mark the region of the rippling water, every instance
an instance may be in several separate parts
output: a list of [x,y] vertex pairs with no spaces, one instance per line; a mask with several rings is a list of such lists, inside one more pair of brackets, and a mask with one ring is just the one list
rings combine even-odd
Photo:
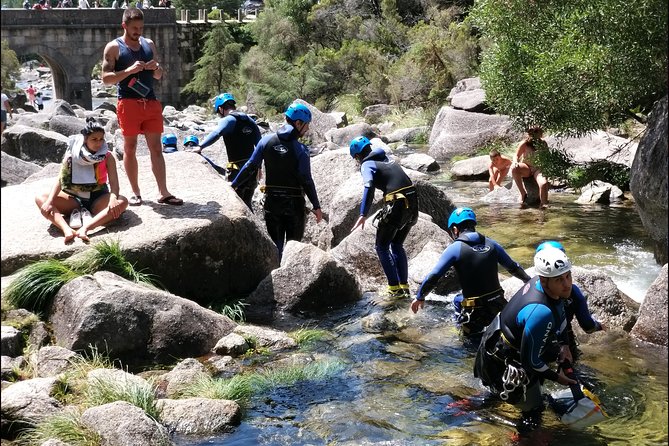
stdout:
[[[493,401],[472,375],[474,348],[460,337],[452,322],[451,296],[435,296],[417,316],[410,313],[407,301],[394,306],[372,293],[367,293],[361,301],[347,308],[327,314],[317,325],[331,331],[334,338],[315,349],[317,355],[342,361],[346,366],[340,374],[323,382],[302,384],[276,390],[253,401],[242,424],[231,433],[211,439],[180,439],[178,444],[193,446],[215,445],[238,446],[265,445],[504,445],[634,445],[651,446],[667,444],[667,348],[643,346],[626,336],[612,331],[598,334],[603,342],[581,345],[584,354],[578,368],[581,378],[600,399],[609,416],[607,420],[582,432],[570,430],[560,423],[555,414],[548,409],[543,415],[544,427],[530,438],[517,441],[514,424],[519,414],[512,406]],[[544,211],[533,209],[522,210],[516,205],[486,205],[477,200],[487,192],[487,183],[438,181],[456,205],[469,205],[477,212],[480,231],[497,240],[524,266],[530,266],[535,246],[545,239],[561,239],[576,266],[602,268],[626,294],[640,302],[661,268],[653,260],[651,247],[632,204],[617,207],[576,205],[572,194],[550,193],[551,207]],[[399,328],[385,333],[371,335],[362,330],[359,318],[380,311]],[[549,383],[547,391],[557,391],[561,387]]]

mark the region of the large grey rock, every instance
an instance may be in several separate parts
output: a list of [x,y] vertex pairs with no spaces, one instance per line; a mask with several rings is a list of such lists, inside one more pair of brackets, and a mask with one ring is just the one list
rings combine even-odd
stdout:
[[451,100],[456,94],[461,93],[467,91],[478,90],[482,88],[482,85],[479,77],[473,77],[471,78],[466,78],[459,80],[449,93],[447,100]]
[[47,178],[54,179],[58,177],[60,173],[62,163],[49,163],[42,167],[38,166],[39,170],[27,177],[22,183],[28,183],[40,180]]
[[33,426],[41,421],[62,411],[62,405],[52,396],[62,384],[59,379],[53,377],[49,378],[36,378],[17,382],[3,389],[1,395],[1,424],[2,438],[11,438],[21,429]]
[[382,118],[392,113],[396,108],[396,106],[385,104],[376,104],[365,107],[362,112],[362,116],[369,122],[378,122]]
[[607,204],[621,201],[624,197],[623,192],[618,187],[611,184],[600,181],[594,181],[589,183],[581,189],[581,194],[576,202],[580,204],[596,204],[594,203]]
[[[331,250],[332,255],[341,262],[349,269],[355,271],[360,281],[363,285],[363,291],[387,287],[387,282],[375,250],[375,241],[376,229],[370,225],[371,217],[363,229],[358,229],[345,238],[339,245]],[[434,265],[429,263],[438,257],[448,245],[448,237],[445,231],[434,223],[421,216],[415,226],[410,230],[404,245],[409,263],[410,279],[416,284],[420,284],[425,275]],[[448,289],[453,290],[451,281],[448,286],[440,287],[440,290]],[[452,276],[444,279],[448,282]],[[416,258],[418,264],[413,263]]]
[[[157,192],[148,157],[138,157],[140,184],[144,201],[142,206],[130,207],[118,221],[91,233],[92,244],[101,240],[118,241],[130,262],[135,263],[138,269],[148,268],[169,291],[199,301],[206,301],[231,294],[250,293],[278,262],[278,253],[259,217],[252,214],[225,180],[216,173],[202,157],[192,153],[176,152],[165,157],[169,190],[185,201],[183,206],[160,205],[156,202]],[[68,245],[63,244],[63,236],[41,216],[31,197],[50,191],[57,178],[50,178],[31,183],[1,188],[2,275],[10,274],[31,261],[46,258],[63,258],[87,249],[87,245],[78,240]],[[119,177],[122,195],[130,195],[130,190],[125,173],[120,167]]]
[[141,445],[164,446],[173,445],[165,428],[156,421],[151,418],[140,408],[124,401],[117,401],[112,403],[105,404],[87,409],[81,416],[81,423],[101,436],[102,444],[109,446],[136,446]]
[[242,336],[235,333],[230,333],[219,340],[213,350],[216,354],[221,355],[239,356],[247,352],[249,348],[247,341]]
[[17,119],[16,117],[13,126],[17,125],[34,128],[38,129],[49,130],[50,115],[43,113],[22,113]]
[[67,137],[59,133],[55,132],[22,125],[14,125],[6,129],[3,135],[5,142],[3,145],[2,150],[13,156],[25,161],[33,162],[38,165],[43,166],[50,162],[56,163],[61,162],[67,146]]
[[25,161],[10,155],[4,151],[0,151],[1,156],[0,165],[1,170],[0,179],[2,187],[9,185],[14,185],[22,183],[25,180],[32,175],[40,171],[42,167],[32,162]]
[[667,263],[662,268],[658,277],[651,285],[647,291],[644,299],[639,310],[639,317],[631,332],[631,334],[645,341],[666,346],[669,344],[668,339],[668,274]]
[[489,176],[488,170],[490,162],[490,157],[487,155],[482,155],[454,162],[450,170],[451,174],[454,179],[475,180],[488,180]]
[[49,121],[49,130],[59,133],[65,136],[68,136],[80,134],[81,130],[85,128],[86,124],[85,119],[64,115],[54,115]]
[[500,140],[513,141],[518,140],[523,136],[513,128],[511,120],[507,116],[501,115],[491,115],[480,113],[473,113],[455,109],[449,106],[444,106],[440,110],[432,127],[429,139],[430,148],[428,154],[439,161],[449,159],[456,155],[474,155],[477,149],[493,141]]
[[237,402],[229,400],[218,400],[203,398],[190,398],[180,400],[162,399],[157,402],[157,406],[161,411],[161,420],[169,430],[178,434],[196,436],[209,436],[231,431],[232,427],[241,424],[242,410]]
[[471,112],[484,112],[487,110],[486,101],[486,95],[484,89],[473,89],[454,94],[451,98],[451,105],[453,108]]
[[329,130],[324,134],[327,140],[347,149],[348,151],[351,140],[356,137],[361,136],[365,136],[370,140],[377,136],[372,127],[368,123],[362,122],[346,126],[343,128],[334,128]]
[[280,268],[273,270],[270,274],[246,300],[250,305],[246,311],[247,319],[253,322],[271,322],[281,310],[293,313],[321,313],[359,299],[361,295],[359,285],[355,277],[331,255],[314,246],[290,240],[285,247]]
[[669,253],[668,226],[668,185],[667,181],[668,127],[667,121],[668,105],[668,99],[666,95],[664,98],[656,103],[649,118],[647,130],[640,143],[631,168],[630,189],[635,200],[643,226],[653,241],[655,260],[660,264],[667,264]]
[[22,368],[26,364],[26,360],[23,356],[15,357],[15,358],[8,356],[2,355],[1,358],[0,374],[0,378],[4,381],[15,381],[17,377],[16,370]]
[[213,348],[217,340],[234,329],[235,323],[224,316],[202,307],[193,302],[147,286],[130,282],[104,270],[91,276],[82,276],[63,286],[53,300],[49,317],[57,344],[75,351],[80,351],[95,347],[100,351],[107,351],[112,358],[121,360],[124,365],[140,365],[170,361],[176,358],[204,355]]
[[409,143],[414,142],[418,139],[426,136],[430,129],[426,126],[417,127],[405,128],[397,129],[388,134],[383,136],[388,143],[397,142],[405,142]]
[[35,353],[31,355],[31,361],[35,366],[35,374],[39,377],[51,377],[56,376],[66,371],[72,367],[72,361],[77,355],[72,351],[59,346],[48,346],[41,348]]
[[271,351],[280,351],[297,347],[297,342],[292,338],[282,331],[260,326],[249,324],[245,324],[236,326],[234,333],[238,334],[244,337],[253,339],[256,347],[262,347],[267,348]]
[[400,162],[403,167],[421,172],[434,172],[439,170],[440,168],[439,164],[433,158],[428,155],[421,153],[413,153],[404,158],[402,158]]
[[[186,387],[199,379],[204,378],[208,376],[204,365],[194,358],[186,358],[178,364],[169,372],[161,376],[158,383],[158,388],[164,389],[164,394],[168,397],[178,397]],[[225,336],[235,335],[231,333]]]
[[1,355],[6,356],[15,357],[20,355],[24,345],[21,331],[13,327],[6,325],[1,325]]
[[600,130],[601,131],[592,132],[580,137],[565,137],[547,136],[545,139],[549,147],[562,149],[572,159],[578,163],[585,163],[600,160],[605,160],[630,167],[637,149],[637,143],[625,138],[622,138]]
[[312,105],[301,99],[296,99],[295,102],[300,103],[308,107],[312,115],[312,119],[309,130],[306,135],[306,138],[310,140],[312,145],[327,141],[326,132],[331,129],[337,128],[337,120],[330,114],[321,112],[319,109]]

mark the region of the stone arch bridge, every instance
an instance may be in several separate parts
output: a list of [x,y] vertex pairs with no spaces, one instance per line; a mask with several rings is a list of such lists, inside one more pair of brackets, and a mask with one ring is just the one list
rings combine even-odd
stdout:
[[[84,9],[58,9],[48,10],[3,9],[1,16],[0,38],[7,41],[9,46],[17,55],[36,54],[42,57],[52,70],[55,97],[88,109],[92,109],[91,80],[92,70],[97,63],[102,61],[104,47],[111,40],[124,34],[121,25],[123,9],[96,8]],[[164,103],[179,107],[179,90],[192,79],[195,63],[200,55],[205,33],[212,27],[211,23],[177,22],[174,9],[157,8],[144,11],[145,22],[144,36],[153,40],[158,48],[158,59],[165,70],[161,80],[155,83],[157,97]]]

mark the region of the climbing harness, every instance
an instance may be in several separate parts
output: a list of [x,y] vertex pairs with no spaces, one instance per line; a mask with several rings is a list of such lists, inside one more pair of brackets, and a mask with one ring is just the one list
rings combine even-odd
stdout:
[[520,366],[515,366],[507,361],[506,366],[507,366],[502,378],[503,386],[503,390],[500,394],[500,398],[504,401],[508,400],[510,393],[514,392],[521,385],[523,389],[523,400],[526,400],[526,388],[530,381],[524,369]]

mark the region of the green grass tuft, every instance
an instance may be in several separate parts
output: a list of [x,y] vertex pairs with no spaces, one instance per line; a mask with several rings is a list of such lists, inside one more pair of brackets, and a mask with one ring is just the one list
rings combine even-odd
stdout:
[[149,385],[142,385],[129,381],[117,381],[105,378],[95,378],[88,385],[85,391],[85,403],[87,407],[99,406],[117,401],[124,401],[134,405],[142,409],[150,417],[157,421],[160,421],[160,412],[156,405],[155,389]]
[[248,375],[236,375],[229,379],[219,379],[208,376],[202,377],[186,387],[180,395],[184,397],[199,397],[213,399],[233,400],[237,402],[241,405],[245,405],[253,394],[252,378]]
[[312,329],[304,327],[297,330],[293,331],[288,334],[291,338],[295,340],[300,347],[307,347],[319,341],[326,339],[330,336],[328,332],[324,330],[318,329]]
[[224,315],[235,322],[240,323],[245,322],[245,307],[249,305],[249,304],[242,301],[238,301],[231,304],[225,305],[222,307],[221,312]]
[[268,369],[257,372],[237,375],[229,379],[221,379],[209,377],[204,377],[189,385],[181,393],[182,397],[201,397],[205,398],[234,400],[243,407],[247,405],[250,399],[255,395],[266,392],[277,387],[290,386],[302,381],[315,381],[324,379],[328,377],[340,374],[344,367],[343,363],[336,361],[322,361],[303,365],[297,365],[273,369]]
[[61,260],[50,259],[36,262],[22,268],[17,272],[14,280],[10,283],[5,291],[5,298],[7,302],[17,308],[23,308],[41,314],[48,306],[61,287],[70,281],[83,274],[73,269]]
[[91,274],[97,271],[104,270],[112,272],[120,276],[138,283],[143,283],[154,286],[160,286],[159,281],[152,275],[136,269],[134,265],[127,260],[122,250],[118,241],[107,241],[106,240],[95,244],[90,251],[75,263],[76,268],[87,274]]
[[49,418],[40,423],[33,429],[28,430],[18,438],[19,444],[34,445],[39,445],[49,439],[57,439],[71,446],[97,446],[101,444],[101,437],[95,432],[91,430],[82,423],[80,414],[72,411],[67,411]]

